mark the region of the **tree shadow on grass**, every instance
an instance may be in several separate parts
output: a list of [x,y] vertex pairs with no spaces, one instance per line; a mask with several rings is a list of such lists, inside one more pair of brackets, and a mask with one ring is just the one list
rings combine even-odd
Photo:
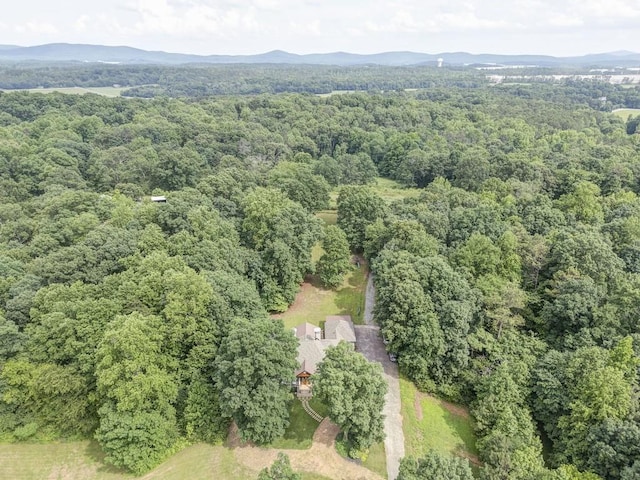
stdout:
[[444,416],[444,421],[459,438],[462,441],[456,447],[454,453],[459,456],[467,459],[473,464],[479,463],[477,456],[477,451],[473,424],[471,419],[451,412],[446,407],[442,402],[441,405],[445,411]]
[[337,291],[335,303],[338,308],[337,315],[350,315],[354,321],[361,312],[358,312],[359,304],[357,297],[358,297],[358,293],[356,289],[349,287],[343,287]]
[[309,416],[304,410],[300,402],[296,399],[291,403],[289,408],[290,418],[290,423],[282,437],[273,441],[268,447],[280,449],[307,449],[311,447],[313,436],[318,426],[318,422]]
[[320,276],[316,274],[307,274],[304,279],[305,282],[308,283],[314,287],[323,290],[329,290],[331,289],[325,287],[322,283],[320,279]]
[[96,467],[97,472],[126,476],[130,476],[131,474],[125,470],[119,468],[106,463],[105,458],[106,456],[102,450],[98,442],[92,439],[87,445],[84,453],[86,457],[96,464],[97,468]]

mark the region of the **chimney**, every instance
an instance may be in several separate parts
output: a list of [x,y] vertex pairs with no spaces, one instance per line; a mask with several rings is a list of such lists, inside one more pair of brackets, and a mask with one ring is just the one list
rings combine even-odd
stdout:
[[314,334],[315,340],[321,340],[322,338],[322,332],[321,328],[317,327],[315,328],[314,329]]

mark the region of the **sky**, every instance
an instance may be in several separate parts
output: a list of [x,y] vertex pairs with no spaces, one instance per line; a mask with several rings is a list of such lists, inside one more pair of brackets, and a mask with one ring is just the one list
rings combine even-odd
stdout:
[[278,49],[298,54],[343,51],[355,53],[375,53],[389,51],[409,51],[429,53],[464,51],[471,53],[577,55],[625,50],[640,51],[640,0],[280,0],[19,0],[3,7],[0,16],[0,44],[27,46],[58,42],[132,46],[148,50],[202,54],[256,54]]

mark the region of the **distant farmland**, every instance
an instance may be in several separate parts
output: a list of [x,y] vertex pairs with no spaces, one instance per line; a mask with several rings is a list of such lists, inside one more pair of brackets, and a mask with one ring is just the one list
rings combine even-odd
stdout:
[[90,87],[86,88],[82,87],[57,87],[53,88],[44,88],[22,89],[0,89],[5,92],[26,91],[40,93],[47,93],[58,92],[68,94],[87,94],[91,93],[109,97],[118,97],[125,90],[132,87]]
[[640,115],[640,109],[622,108],[624,109],[617,109],[612,111],[612,113],[624,120],[626,121],[631,114],[631,116]]

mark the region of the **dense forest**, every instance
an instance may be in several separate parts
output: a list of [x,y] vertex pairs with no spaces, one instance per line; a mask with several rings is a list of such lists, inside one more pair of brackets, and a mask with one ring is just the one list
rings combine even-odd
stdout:
[[[162,66],[158,65],[56,65],[34,63],[21,65],[0,65],[0,89],[27,89],[73,87],[127,87],[121,94],[127,97],[150,98],[164,96],[175,98],[201,98],[213,95],[244,95],[294,93],[327,94],[336,91],[379,92],[444,88],[485,88],[489,83],[486,72],[470,67],[446,67],[439,70],[429,66],[394,67],[373,65],[344,67],[334,66],[264,64]],[[531,86],[521,84],[521,70],[503,70],[503,75],[516,75],[515,84],[508,80],[497,88],[510,90],[516,95],[573,105],[583,104],[600,111],[609,111],[615,108],[640,108],[640,89],[594,81],[569,79],[554,84],[542,79]],[[567,71],[556,68],[527,69],[527,74],[547,76],[554,74],[589,73],[586,69]]]
[[437,86],[451,86],[472,87],[486,84],[485,74],[472,69],[448,68],[445,73],[426,66],[396,67],[373,65],[343,67],[337,66],[269,64],[240,64],[164,66],[160,65],[103,65],[43,66],[37,63],[18,66],[0,65],[0,89],[19,89],[49,87],[110,87],[115,84],[125,87],[133,87],[125,91],[126,96],[150,98],[157,96],[184,97],[201,97],[213,95],[276,93],[304,93],[323,94],[338,90],[360,90],[364,91],[430,88]]
[[[634,133],[638,118],[624,121],[588,104],[599,97],[639,98],[639,90],[587,83],[563,86],[436,87],[414,92],[360,93],[322,97],[305,94],[138,99],[0,92],[0,439],[8,441],[95,437],[111,463],[140,474],[191,441],[219,442],[233,419],[244,438],[265,444],[286,428],[287,379],[295,367],[295,338],[267,313],[284,311],[292,303],[305,274],[314,269],[310,250],[326,235],[342,239],[372,262],[377,290],[376,317],[403,373],[423,390],[468,405],[475,420],[483,480],[637,479],[640,475],[640,322],[640,134]],[[468,466],[435,456],[403,463],[402,478],[431,478],[421,471],[448,468],[468,474]],[[380,175],[422,190],[418,197],[385,202],[368,186]],[[332,190],[337,192],[338,229],[325,231],[315,212],[328,207]],[[152,202],[150,195],[165,196],[166,202]],[[331,264],[322,267],[331,279]]]

